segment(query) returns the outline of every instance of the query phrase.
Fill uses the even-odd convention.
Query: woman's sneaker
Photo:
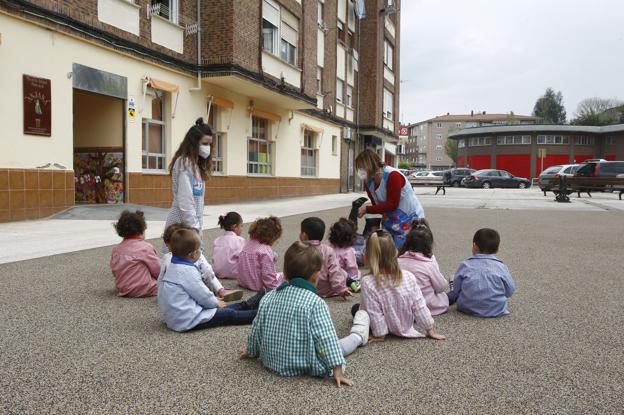
[[[369,316],[367,312],[363,310],[358,310],[355,315],[353,319],[353,325],[350,332],[356,334],[362,338],[362,347],[368,343],[370,327],[370,320]]]

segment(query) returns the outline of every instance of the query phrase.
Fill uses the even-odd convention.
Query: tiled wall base
[[[340,179],[311,179],[267,177],[229,176],[213,176],[206,182],[206,204],[217,204],[269,199],[338,193],[340,189]],[[130,173],[129,182],[129,202],[159,207],[170,207],[172,199],[171,186],[171,178],[167,175],[146,175],[139,173]]]
[[[74,205],[74,175],[72,170],[9,169],[0,169],[0,222],[45,218]]]

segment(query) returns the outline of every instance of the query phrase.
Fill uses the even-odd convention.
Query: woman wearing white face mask
[[[172,206],[167,218],[165,229],[170,225],[182,223],[196,230],[200,236],[202,230],[205,187],[205,182],[210,175],[212,170],[211,146],[213,133],[212,129],[209,125],[204,123],[202,118],[198,118],[194,126],[189,129],[174,156],[169,167],[172,183],[173,199]]]
[[[358,155],[355,161],[358,176],[364,183],[368,196],[372,203],[361,206],[358,213],[360,218],[367,213],[374,214],[382,214],[381,226],[390,233],[398,249],[402,247],[411,228],[413,219],[424,218],[424,211],[420,203],[406,177],[398,170],[388,166],[384,166],[376,152],[366,149]]]

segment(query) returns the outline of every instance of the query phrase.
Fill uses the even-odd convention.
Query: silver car
[[[540,175],[538,180],[539,186],[542,191],[547,191],[551,189],[554,185],[558,183],[558,178],[562,176],[573,176],[580,164],[567,164],[563,165],[559,165],[551,166],[544,170]]]

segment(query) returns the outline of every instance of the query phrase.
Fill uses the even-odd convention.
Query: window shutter
[[[272,1],[264,0],[263,3],[263,8],[262,10],[263,14],[263,18],[278,28],[280,25],[280,11],[278,6]]]

